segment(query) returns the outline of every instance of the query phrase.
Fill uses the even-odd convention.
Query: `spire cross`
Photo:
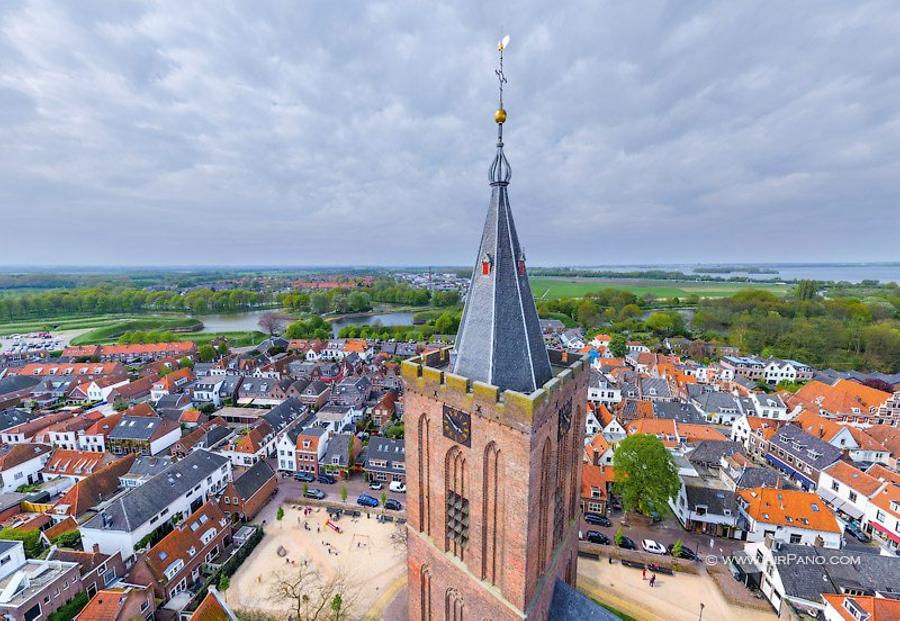
[[[503,110],[503,90],[504,84],[508,82],[503,69],[503,57],[504,51],[509,42],[509,36],[507,35],[498,43],[499,61],[499,68],[494,71],[498,79],[499,87],[499,108]]]

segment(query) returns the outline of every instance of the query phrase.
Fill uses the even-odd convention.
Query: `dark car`
[[[853,535],[857,540],[863,543],[867,543],[871,541],[870,535],[868,535],[857,526],[851,523],[846,526],[846,531]]]
[[[322,473],[318,475],[317,479],[319,483],[326,484],[330,485],[336,483],[337,479],[332,475],[326,473]]]
[[[303,482],[314,482],[315,478],[313,474],[306,472],[297,472],[293,475],[295,480]]]
[[[633,540],[626,536],[622,536],[621,541],[617,545],[621,548],[625,549],[636,550],[636,545]]]
[[[684,559],[694,561],[698,560],[697,554],[690,548],[684,545],[682,545],[679,557]],[[671,544],[666,547],[667,554],[674,556],[673,549],[675,544]]]
[[[357,499],[357,504],[368,507],[374,508],[379,506],[379,501],[375,498],[367,494],[361,494]]]
[[[598,531],[594,530],[588,530],[585,535],[586,541],[597,544],[606,545],[610,545],[610,540],[608,536]]]
[[[308,498],[316,499],[320,500],[325,499],[326,495],[323,491],[318,489],[311,488],[304,491],[304,496]]]
[[[392,499],[387,499],[384,505],[386,509],[393,510],[397,511],[402,510],[402,505],[399,501]]]
[[[611,522],[609,518],[600,514],[591,512],[585,512],[584,517],[585,521],[590,524],[602,526],[607,527],[611,527]]]

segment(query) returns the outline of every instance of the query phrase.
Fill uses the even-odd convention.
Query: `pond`
[[[332,322],[333,333],[336,337],[341,328],[350,325],[371,325],[377,323],[384,326],[411,326],[413,323],[413,313],[407,312],[394,312],[392,313],[385,313],[367,316],[355,316],[343,317]]]
[[[257,330],[261,330],[258,323],[261,316],[270,312],[282,312],[277,309],[266,309],[264,310],[259,310],[229,313],[202,315],[197,315],[192,317],[203,322],[204,326],[201,332],[247,332]]]

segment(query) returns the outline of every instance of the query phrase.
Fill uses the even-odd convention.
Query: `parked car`
[[[867,543],[871,541],[871,537],[859,528],[856,524],[852,523],[848,523],[846,527],[846,531],[853,535],[857,540],[863,543]]]
[[[636,550],[636,545],[633,540],[626,536],[623,536],[617,546],[624,549]]]
[[[315,481],[315,477],[313,474],[306,472],[297,472],[293,475],[295,480],[302,482],[310,483]]]
[[[402,505],[399,501],[392,499],[387,499],[384,505],[386,509],[391,510],[397,511],[402,510]]]
[[[320,500],[325,499],[326,495],[324,491],[317,489],[312,488],[305,490],[304,497]]]
[[[379,490],[383,489],[383,483],[380,481],[374,481],[374,480],[369,483],[369,488],[373,490]]]
[[[361,494],[357,499],[357,504],[368,507],[374,508],[379,506],[379,501],[375,498],[370,495],[366,494]]]
[[[584,518],[587,523],[607,527],[611,527],[611,522],[609,518],[600,514],[592,512],[587,512],[584,514]]]
[[[404,493],[406,492],[406,487],[404,483],[400,481],[391,481],[389,485],[389,489],[393,492]]]
[[[656,554],[660,555],[665,554],[666,550],[661,544],[652,539],[642,539],[642,547],[644,551],[652,554]]]
[[[610,540],[608,536],[598,531],[594,530],[588,530],[586,533],[585,538],[588,542],[597,544],[606,545],[610,545]]]
[[[680,558],[692,561],[698,560],[698,556],[692,549],[685,545],[682,545],[679,557]],[[671,544],[666,547],[666,551],[670,556],[675,556],[673,552],[674,544]]]
[[[333,484],[337,482],[337,479],[332,475],[325,473],[320,473],[317,478],[318,482],[324,484]]]

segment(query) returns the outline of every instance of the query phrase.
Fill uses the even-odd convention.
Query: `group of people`
[[[653,572],[648,584],[651,588],[655,586],[656,578],[657,574]],[[647,567],[646,564],[642,570],[642,580],[647,580]],[[650,567],[651,571],[655,571],[656,565],[651,563]]]

